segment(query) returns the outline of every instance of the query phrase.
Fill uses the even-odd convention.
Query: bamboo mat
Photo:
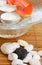
[[[18,39],[22,39],[27,41],[29,44],[33,44],[36,51],[37,50],[42,50],[42,23],[38,23],[40,24],[33,25],[27,33],[20,37],[14,39],[13,37],[13,39],[9,39],[0,38],[0,46],[5,42],[10,42],[10,40],[12,41],[11,42],[17,41]],[[0,65],[11,65],[11,63],[12,62],[8,61],[7,56],[2,54],[2,52],[0,52]],[[41,59],[41,64],[42,62],[42,57]]]

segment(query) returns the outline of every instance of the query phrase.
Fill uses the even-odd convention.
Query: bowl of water
[[[42,0],[39,2],[39,0],[36,1],[35,0],[30,0],[30,1],[33,4],[33,10],[32,10],[32,14],[29,16],[25,18],[20,17],[19,15],[18,16],[16,15],[16,18],[15,19],[13,19],[14,16],[12,17],[7,18],[9,14],[6,16],[6,18],[4,17],[5,16],[4,14],[7,14],[7,12],[6,12],[2,14],[0,19],[0,37],[3,37],[3,38],[15,38],[24,34],[29,30],[31,26],[40,22],[42,22],[42,7],[41,6],[42,5]],[[13,12],[11,12],[13,15],[15,12],[14,13]],[[14,24],[13,22],[15,22]],[[12,19],[10,20],[10,19]],[[16,20],[14,21],[14,20]],[[8,22],[6,23],[6,22]],[[34,4],[35,3],[35,4]],[[39,4],[40,3],[40,4]],[[1,14],[1,13],[0,13]],[[12,16],[12,15],[11,15]],[[6,18],[7,18],[7,19]],[[6,20],[5,20],[6,19]],[[18,20],[19,20],[19,21]],[[10,24],[11,23],[11,24]]]

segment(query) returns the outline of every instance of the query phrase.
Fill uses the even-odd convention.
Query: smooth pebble
[[[31,59],[32,61],[32,55],[29,53],[23,60],[23,62],[28,63]]]
[[[23,47],[29,52],[33,50],[33,45],[30,44],[30,45]]]
[[[18,59],[18,55],[14,53],[12,53],[8,55],[8,60],[11,60],[9,61],[14,60]]]
[[[17,65],[15,64],[22,65],[23,63],[23,61],[19,59],[12,61],[12,65]]]
[[[14,60],[18,59],[18,55],[16,53],[12,53],[13,60]]]
[[[20,45],[16,42],[12,43],[12,45],[13,45],[15,50],[14,51],[18,48],[20,48]]]
[[[37,55],[37,51],[30,51],[30,52],[32,56]]]
[[[28,64],[24,64],[22,65],[26,65]]]
[[[29,43],[23,40],[19,39],[18,41],[19,45],[23,46],[27,46],[28,44]]]
[[[21,64],[24,65],[28,65],[26,64]],[[19,65],[21,65],[20,63]]]
[[[12,61],[13,59],[12,53],[10,54],[8,54],[8,60]]]
[[[39,52],[38,50],[38,55],[42,56],[42,50],[40,50]]]
[[[29,63],[31,64],[29,65],[41,65],[41,63],[42,62],[38,61],[32,59]]]
[[[16,48],[10,43],[4,43],[1,47],[1,51],[5,54],[9,54],[13,52]]]
[[[33,58],[34,59],[37,61],[41,60],[40,59],[40,56],[38,55],[34,55]]]

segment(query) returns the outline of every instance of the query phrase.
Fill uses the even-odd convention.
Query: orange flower
[[[17,8],[16,12],[21,16],[24,17],[29,16],[32,12],[32,4],[30,3],[29,5],[22,10],[18,10]]]
[[[6,0],[6,3],[12,5],[16,4],[14,5],[18,6],[22,7],[22,8],[27,6],[28,2],[28,0]]]
[[[17,13],[22,17],[23,17],[27,14],[23,11],[25,10],[16,10]]]
[[[6,0],[6,4],[13,5],[14,5],[15,0]]]
[[[32,12],[32,4],[30,3],[26,8],[25,6],[24,10],[26,13],[27,14],[31,14]]]
[[[6,3],[12,5],[16,5],[17,6],[17,10],[16,11],[19,15],[23,17],[28,16],[32,13],[32,4],[30,3],[29,5],[28,0],[6,0]]]
[[[27,6],[28,3],[27,0],[15,0],[15,4],[18,6],[22,7],[22,8]]]

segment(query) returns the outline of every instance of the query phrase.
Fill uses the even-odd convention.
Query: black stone
[[[28,53],[26,49],[22,48],[18,48],[13,52],[16,53],[18,55],[18,59],[19,59],[23,60],[27,55]]]

